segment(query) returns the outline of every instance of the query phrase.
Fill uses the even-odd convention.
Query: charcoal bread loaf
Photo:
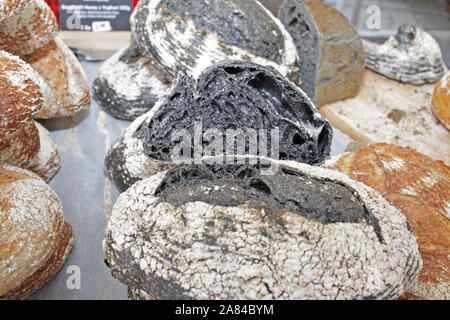
[[[158,76],[159,72],[153,68],[149,57],[141,52],[137,45],[133,44],[131,46],[118,52],[111,57],[102,65],[94,81],[93,88],[93,92],[94,96],[104,110],[117,118],[127,120],[133,120],[152,109],[153,105],[166,93],[169,84],[162,81]]]
[[[359,91],[365,64],[364,52],[362,42],[354,26],[338,11],[320,0],[285,0],[279,10],[279,18],[294,40],[300,58],[299,63],[301,78],[301,87],[319,108],[323,105],[355,96]]]
[[[405,83],[409,83],[417,85],[437,82],[444,74],[446,68],[439,45],[433,37],[417,26],[407,24],[403,24],[398,29],[397,33],[386,40],[383,44],[370,49],[366,51],[366,55],[367,67],[389,78]]]
[[[282,74],[298,84],[299,78],[297,63],[298,58],[292,38],[277,18],[273,15],[256,0],[231,0],[227,1],[215,0],[198,0],[194,1],[174,0],[141,0],[137,6],[130,20],[132,32],[139,46],[151,56],[150,61],[168,82],[174,82],[179,69],[193,76],[198,76],[206,67],[223,60],[244,60],[274,67]]]
[[[0,20],[0,50],[5,50],[13,54],[21,56],[29,54],[48,43],[51,40],[57,36],[58,28],[56,17],[44,0],[34,0],[29,4],[23,10],[4,19]]]
[[[321,164],[330,153],[333,131],[328,122],[317,113],[314,106],[302,91],[273,69],[251,63],[239,62],[223,62],[208,68],[196,79],[181,73],[175,86],[155,106],[151,111],[136,120],[110,149],[106,157],[105,163],[108,172],[123,190],[142,178],[147,177],[170,165],[177,150],[187,142],[171,139],[182,131],[188,136],[192,137],[198,133],[206,138],[196,146],[203,149],[203,153],[212,152],[216,155],[226,154],[227,150],[234,154],[263,153],[274,158],[299,161],[311,164]],[[224,143],[216,148],[214,141],[207,141],[206,136],[212,130],[218,131],[224,136],[229,135]],[[242,149],[238,147],[239,142],[229,148],[229,143],[245,134],[249,135]],[[187,139],[189,144],[187,153],[195,157],[195,147],[190,145],[191,140]],[[232,137],[231,129],[238,136]],[[201,128],[197,130],[197,124],[201,123]]]
[[[372,189],[354,181],[339,173],[300,163],[238,156],[236,160],[245,159],[245,164],[179,164],[173,168],[138,182],[119,197],[106,230],[104,244],[105,260],[115,278],[129,286],[130,298],[149,299],[383,299],[396,298],[404,293],[419,272],[421,262],[416,242],[406,219],[401,212]],[[278,170],[275,175],[264,175],[267,166],[277,166]],[[259,161],[250,165],[250,159]]]
[[[36,175],[28,171],[7,165],[0,164],[0,293],[0,299],[24,299],[41,287],[55,275],[67,259],[74,244],[74,235],[71,227],[64,219],[61,203],[58,197],[48,185]]]
[[[436,161],[410,148],[386,144],[374,144],[340,156],[329,161],[326,166],[344,173],[353,179],[361,182],[373,188],[399,208],[409,221],[417,241],[423,262],[423,267],[416,281],[411,285],[405,298],[438,299],[450,299],[450,216],[449,212],[450,196],[450,168],[441,161]]]
[[[47,99],[40,110],[35,116],[35,118],[53,118],[70,116],[90,106],[90,91],[86,76],[80,63],[70,49],[57,37],[43,47],[38,49],[31,54],[23,57],[33,68],[44,81],[44,86],[49,88],[45,90]]]

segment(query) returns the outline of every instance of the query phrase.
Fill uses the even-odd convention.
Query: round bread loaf
[[[385,144],[374,144],[331,160],[327,163],[325,167],[336,169],[344,173],[353,179],[361,182],[373,188],[398,207],[408,219],[416,236],[424,266],[421,271],[418,278],[409,289],[409,297],[419,297],[423,299],[450,299],[450,168],[440,161],[436,161],[409,148]]]
[[[0,51],[0,163],[7,163],[17,166],[26,166],[36,156],[40,149],[39,133],[32,119],[33,115],[38,111],[43,102],[43,96],[39,86],[39,82],[35,76],[32,68],[21,59],[4,51]]]
[[[251,164],[223,164],[224,158],[211,158],[198,165],[181,164],[137,183],[119,197],[106,230],[104,243],[105,259],[114,277],[130,287],[131,297],[167,299],[387,299],[400,297],[417,276],[421,262],[415,238],[405,217],[374,190],[339,173],[295,162],[288,162],[251,157],[236,157]],[[267,175],[271,167],[276,174]]]
[[[64,219],[61,203],[57,196],[43,180],[31,172],[6,165],[0,165],[0,295],[0,299],[24,299],[43,285],[55,275],[65,262],[74,244],[74,236],[71,226]]]
[[[450,72],[447,73],[436,86],[435,89],[432,101],[432,109],[433,113],[440,122],[450,131]]]
[[[23,167],[27,167],[37,155],[41,149],[39,132],[33,120],[29,120],[16,128],[15,132],[10,134],[5,137],[0,138],[0,163],[7,163],[14,166]]]
[[[299,66],[302,82],[301,87],[315,103],[317,107],[355,96],[358,92],[361,84],[365,63],[364,52],[362,42],[355,27],[346,18],[342,13],[320,0],[285,0],[279,10],[279,18],[293,38],[299,55]]]
[[[155,70],[150,62],[150,58],[143,54],[135,44],[118,52],[111,57],[102,65],[94,82],[93,87],[94,96],[104,110],[117,118],[127,120],[133,120],[152,109],[155,103],[165,94],[168,89],[168,83],[165,83],[158,78],[159,73]]]
[[[433,83],[438,81],[443,76],[446,69],[439,44],[432,36],[420,28],[409,24],[404,24],[399,27],[396,35],[392,36],[381,45],[375,47],[366,51],[366,63],[367,67],[385,76],[398,81],[406,83],[417,84]]]
[[[61,166],[61,161],[59,153],[55,144],[51,136],[49,131],[37,122],[35,122],[36,128],[37,126],[40,142],[40,149],[38,153],[25,168],[35,173],[41,177],[44,181],[49,182],[57,173]]]
[[[18,13],[10,16],[0,21],[0,50],[5,50],[13,54],[21,56],[29,54],[48,43],[51,40],[56,37],[58,30],[57,20],[54,14],[44,0],[33,0],[25,9]]]
[[[4,137],[14,132],[17,127],[30,120],[41,107],[44,99],[37,79],[32,68],[25,62],[19,58],[8,53],[0,50],[0,137]]]
[[[109,176],[115,179],[121,190],[125,190],[138,180],[150,176],[172,164],[179,148],[187,151],[181,156],[193,159],[198,157],[198,148],[201,148],[200,155],[243,154],[265,155],[286,160],[294,160],[311,164],[321,164],[329,154],[333,133],[332,129],[328,122],[317,113],[315,107],[304,93],[274,69],[251,63],[239,62],[225,62],[209,67],[196,79],[180,72],[176,85],[155,105],[151,111],[136,120],[110,149],[107,154],[105,164]],[[215,132],[226,138],[226,142],[221,144],[210,135]],[[197,135],[203,136],[200,142],[191,145],[191,138]]]
[[[23,11],[33,0],[0,0],[0,21],[13,15],[16,15]]]
[[[193,76],[198,76],[205,68],[223,60],[240,60],[253,62],[274,67],[282,74],[298,84],[299,76],[297,64],[298,56],[292,39],[281,23],[266,9],[256,0],[199,0],[195,1],[175,0],[141,0],[137,6],[130,20],[132,31],[139,46],[151,56],[150,61],[169,83],[174,81],[179,69]]]
[[[36,114],[35,118],[49,118],[64,117],[72,115],[81,110],[88,108],[90,105],[90,93],[87,78],[79,62],[70,49],[57,37],[41,48],[36,50],[30,55],[23,57],[43,79],[46,85],[49,87],[51,95],[49,95],[39,112]]]

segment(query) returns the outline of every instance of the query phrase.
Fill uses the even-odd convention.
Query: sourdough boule
[[[419,272],[421,262],[416,242],[406,218],[399,211],[375,191],[336,172],[300,163],[261,159],[259,164],[220,164],[179,165],[137,183],[119,197],[115,205],[105,233],[104,247],[105,259],[114,277],[130,287],[130,297],[168,299],[382,299],[396,298],[404,293]],[[267,166],[277,166],[279,170],[273,175],[264,175]],[[244,157],[249,162],[254,157]]]

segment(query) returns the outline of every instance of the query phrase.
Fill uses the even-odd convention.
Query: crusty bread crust
[[[21,12],[33,1],[31,0],[2,0],[0,3],[0,21],[13,15],[19,14]]]
[[[49,88],[50,96],[46,97],[46,100],[39,112],[36,114],[35,118],[50,118],[70,116],[77,112],[90,106],[90,94],[89,87],[86,76],[79,62],[71,51],[59,38],[56,38],[43,47],[30,54],[22,58],[31,65],[43,79],[45,83]]]
[[[72,229],[68,223],[64,221],[61,203],[57,196],[45,182],[36,175],[28,171],[6,165],[0,165],[0,227],[2,231],[0,235],[0,299],[24,299],[54,276],[64,263],[68,256],[74,243],[74,235]]]
[[[386,144],[376,144],[362,148],[355,152],[343,155],[338,160],[330,161],[326,166],[342,172],[353,179],[362,182],[378,191],[386,198],[400,208],[409,221],[416,237],[423,262],[423,267],[418,278],[409,290],[410,294],[426,299],[450,299],[450,168],[441,161],[436,161],[407,147],[402,147]]]
[[[436,86],[435,89],[432,101],[432,109],[433,113],[440,122],[450,131],[450,72],[447,73]]]
[[[0,139],[4,138],[8,135],[13,133],[22,124],[30,120],[33,116],[40,108],[43,102],[43,96],[37,79],[32,68],[25,62],[19,58],[8,53],[0,50]]]
[[[58,29],[56,18],[51,10],[44,0],[34,0],[18,14],[12,15],[0,21],[0,50],[5,50],[17,55],[21,56],[29,54],[43,46],[51,40],[57,35]]]
[[[49,131],[36,121],[35,124],[39,132],[40,145],[40,149],[38,153],[32,160],[25,168],[39,175],[44,181],[49,182],[55,175],[58,171],[61,166],[61,161],[59,153],[55,144],[53,141]]]

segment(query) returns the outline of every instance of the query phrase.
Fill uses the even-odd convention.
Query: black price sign
[[[129,18],[132,11],[132,0],[60,0],[60,18],[62,30],[68,30],[89,31],[98,32],[121,31],[126,31],[130,30]]]

